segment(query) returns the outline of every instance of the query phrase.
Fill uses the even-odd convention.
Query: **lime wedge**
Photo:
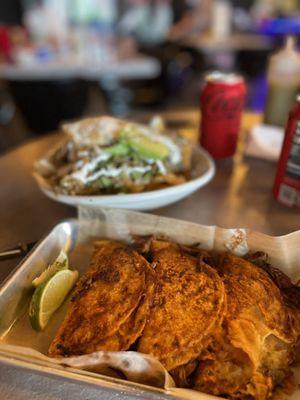
[[[69,264],[67,254],[62,250],[57,258],[46,270],[41,273],[41,275],[36,278],[32,281],[32,286],[37,287],[48,280],[53,275],[60,270],[67,269],[69,268]]]
[[[39,331],[44,329],[54,312],[59,308],[74,285],[78,277],[78,272],[65,269],[59,271],[55,274],[47,281],[38,286],[35,290],[29,307],[29,315],[31,324],[34,329]]]

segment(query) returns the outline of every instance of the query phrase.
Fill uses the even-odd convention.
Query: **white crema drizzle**
[[[101,150],[100,154],[93,159],[83,164],[83,160],[79,160],[77,163],[78,170],[66,176],[61,183],[64,186],[68,186],[70,181],[76,181],[82,184],[86,184],[97,179],[102,176],[109,177],[116,177],[122,174],[129,176],[133,172],[139,172],[143,174],[151,170],[154,163],[162,175],[167,174],[167,170],[164,164],[161,160],[156,160],[148,159],[150,165],[144,166],[132,166],[123,165],[117,168],[113,167],[109,168],[101,168],[100,170],[93,172],[99,163],[103,161],[108,161],[111,157],[109,154]],[[137,125],[139,131],[143,135],[151,140],[154,140],[167,146],[170,152],[169,157],[171,164],[175,165],[180,163],[182,159],[180,148],[172,139],[155,132],[150,128],[139,125]],[[116,126],[111,125],[112,120],[110,119],[101,124],[101,130],[108,131],[107,133]]]
[[[99,162],[107,160],[110,156],[104,153],[83,166],[81,169],[67,176],[63,179],[62,184],[67,186],[70,181],[78,181],[83,184],[86,184],[95,180],[103,176],[108,177],[116,177],[122,174],[129,176],[134,172],[139,172],[143,174],[149,171],[151,171],[152,167],[151,165],[145,166],[133,166],[133,167],[125,165],[117,168],[108,168],[110,169],[103,168],[93,173],[91,173],[96,166]]]

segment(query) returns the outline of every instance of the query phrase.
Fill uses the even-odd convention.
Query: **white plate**
[[[192,179],[184,183],[166,188],[157,190],[131,194],[97,195],[86,196],[74,195],[66,195],[58,194],[41,183],[41,180],[38,179],[38,183],[41,189],[49,198],[62,203],[74,206],[85,205],[89,205],[105,207],[123,208],[137,210],[150,210],[169,205],[178,201],[188,196],[207,184],[213,177],[215,173],[215,163],[205,150],[195,147],[193,151],[192,162]]]

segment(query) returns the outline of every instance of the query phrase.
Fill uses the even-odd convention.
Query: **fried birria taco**
[[[294,361],[295,353],[295,347],[299,338],[299,313],[287,304],[282,293],[266,271],[250,262],[231,254],[223,254],[220,258],[217,269],[224,283],[226,293],[227,307],[221,327],[215,331],[213,340],[205,351],[199,355],[199,366],[195,377],[194,388],[215,395],[224,395],[233,399],[246,399],[265,400],[270,398],[275,388],[291,377],[290,364]]]
[[[209,337],[218,325],[224,311],[225,292],[223,283],[217,272],[203,261],[199,251],[194,255],[190,254],[185,248],[171,242],[157,240],[152,242],[150,255],[155,271],[157,283],[150,314],[139,342],[138,351],[150,354],[157,358],[173,375],[179,375],[176,369],[192,362],[207,345]]]
[[[114,351],[127,350],[136,340],[140,335],[146,322],[153,284],[150,267],[145,259],[127,246],[117,242],[103,241],[98,243],[93,255],[90,268],[80,279],[72,296],[66,316],[53,341],[48,352],[50,356],[54,357],[86,354],[101,350],[110,350]]]
[[[100,350],[115,351],[132,350],[151,355],[160,361],[173,377],[177,385],[232,399],[270,400],[278,388],[291,386],[291,365],[295,359],[300,336],[300,290],[280,271],[251,257],[243,258],[227,253],[219,254],[202,250],[195,246],[183,246],[171,241],[148,237],[139,241],[139,250],[121,243],[107,240],[98,242],[89,269],[80,279],[73,295],[65,318],[49,349],[49,356],[56,357],[85,354]]]

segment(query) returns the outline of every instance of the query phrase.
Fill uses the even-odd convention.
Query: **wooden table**
[[[130,108],[128,90],[122,87],[122,81],[127,80],[152,79],[159,77],[161,69],[160,62],[155,58],[136,53],[126,58],[118,58],[110,62],[96,63],[79,62],[74,60],[64,61],[55,61],[47,63],[37,63],[25,65],[21,64],[0,64],[0,80],[16,82],[37,82],[70,81],[80,79],[88,82],[93,81],[97,82],[100,88],[105,91],[110,107],[111,113],[115,115],[128,115]]]
[[[242,143],[234,160],[217,161],[217,171],[214,180],[205,187],[186,199],[176,204],[152,212],[157,214],[205,224],[227,227],[246,227],[272,235],[282,235],[300,229],[300,215],[298,211],[287,208],[273,199],[271,192],[276,167],[274,163],[252,158],[244,158],[242,152],[243,148]],[[38,158],[57,140],[58,134],[46,136],[22,146],[0,158],[1,183],[0,200],[0,249],[10,247],[21,241],[28,242],[39,239],[48,232],[50,228],[61,220],[76,216],[75,209],[49,200],[40,192],[31,175],[32,163]],[[72,391],[73,399],[88,398],[93,399],[108,398],[93,389],[74,389],[74,385],[58,383],[55,379],[45,377],[36,379],[27,373],[0,365],[0,392],[5,391],[3,398],[16,400],[26,398],[60,400],[65,399],[65,390]],[[166,118],[175,126],[184,126],[183,132],[195,141],[199,116],[196,110],[165,113]],[[6,277],[19,260],[0,261],[0,281]],[[247,128],[260,120],[260,115],[244,114],[243,128]],[[79,396],[80,390],[85,390],[84,398]],[[44,384],[47,389],[47,394],[41,389]]]
[[[113,77],[117,79],[140,79],[156,77],[160,71],[160,63],[154,58],[138,54],[130,58],[118,59],[109,63],[105,63],[98,65],[93,63],[63,62],[36,63],[32,65],[6,64],[0,65],[0,79],[17,81],[19,80],[23,81],[30,80],[30,81],[41,80],[49,81],[63,79],[75,79],[98,80],[104,77]]]
[[[195,34],[188,35],[178,42],[182,45],[195,50],[200,53],[204,54],[212,68],[224,70],[224,67],[231,70],[236,68],[236,62],[237,52],[242,51],[249,51],[247,52],[260,51],[269,52],[274,49],[274,41],[270,38],[264,35],[254,34],[238,34],[236,33],[229,36],[219,37],[214,37],[213,35],[205,33]]]
[[[205,52],[232,51],[246,50],[250,51],[255,50],[271,50],[274,45],[273,40],[265,35],[242,33],[236,33],[229,36],[221,37],[215,37],[210,34],[195,34],[189,35],[182,40],[183,44]]]

